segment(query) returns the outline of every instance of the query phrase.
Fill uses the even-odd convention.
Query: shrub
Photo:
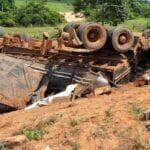
[[[150,12],[149,10],[150,4],[149,2],[145,2],[145,3],[138,0],[75,0],[74,5],[74,11],[76,12],[80,11],[84,13],[85,15],[89,17],[90,21],[93,21],[93,19],[96,21],[112,25],[116,25],[123,22],[128,19],[133,19],[139,17],[150,17]]]
[[[78,125],[78,121],[74,119],[72,119],[70,123],[71,126],[74,127],[77,125]]]
[[[10,18],[8,18],[4,20],[1,22],[2,27],[3,26],[10,27],[14,27],[16,24],[14,20]]]
[[[50,11],[48,7],[46,7],[46,2],[42,2],[42,4],[39,0],[39,2],[30,2],[26,5],[28,6],[21,6],[18,10],[15,6],[14,8],[16,9],[9,9],[4,11],[0,11],[0,25],[3,26],[12,27],[18,25],[24,26],[28,26],[32,24],[33,25],[37,26],[50,25],[56,25],[63,22],[64,21],[64,17],[58,13],[54,11]]]
[[[30,130],[25,128],[22,130],[22,134],[23,134],[30,140],[39,140],[43,138],[43,137],[47,132],[46,131],[41,129],[41,130],[36,129],[34,130]]]
[[[136,103],[133,103],[131,109],[130,108],[130,113],[136,116],[137,116],[143,112],[143,109],[139,107]]]
[[[92,9],[96,7],[97,5],[98,4],[102,3],[102,0],[75,0],[74,5],[73,3],[74,7],[74,11],[76,12],[81,11],[85,13],[85,15],[88,14],[86,15],[91,15],[88,13],[86,13],[90,11],[90,9]]]
[[[27,26],[31,24],[34,25],[38,26],[38,25],[42,26],[40,25],[55,25],[63,22],[64,21],[64,17],[62,16],[58,13],[54,11],[50,11],[45,5],[45,3],[41,4],[33,2],[29,2],[31,3],[28,3],[27,7],[23,6],[19,9],[18,10],[16,17],[15,15],[16,21],[19,25]]]
[[[14,22],[13,15],[9,12],[0,12],[0,25],[3,26],[12,27],[16,25],[15,20]]]

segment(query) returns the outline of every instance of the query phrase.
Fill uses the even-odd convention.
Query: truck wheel
[[[101,25],[97,23],[89,23],[79,26],[78,30],[77,31],[78,36],[83,43],[86,48],[93,51],[97,50],[102,48],[106,42],[107,38],[107,34],[105,28]]]
[[[119,52],[123,53],[128,51],[132,47],[134,42],[134,38],[133,34],[130,30],[126,28],[118,27],[119,28],[115,28],[112,33],[112,37],[111,37],[113,48]]]

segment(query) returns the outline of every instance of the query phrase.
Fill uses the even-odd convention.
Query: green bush
[[[89,16],[90,14],[90,10],[91,10],[97,6],[97,5],[102,3],[103,0],[75,0],[74,4],[73,2],[74,7],[74,11],[76,12],[81,11],[86,15]]]
[[[8,19],[3,20],[1,23],[2,26],[9,27],[14,27],[16,24],[14,20],[10,18],[6,18]]]
[[[143,4],[142,7],[142,13],[145,18],[150,18],[150,1],[149,3]]]
[[[3,26],[10,27],[14,27],[16,24],[13,18],[13,15],[9,12],[0,12],[0,25]]]
[[[102,22],[104,25],[104,23],[109,24],[115,26],[120,23],[125,21],[128,17],[128,12],[126,8],[124,6],[124,2],[119,2],[121,3],[120,5],[105,3],[101,5],[99,5],[95,8],[97,9],[94,9],[93,13],[91,13],[90,18],[90,20],[94,20],[98,22]]]
[[[11,10],[15,8],[15,4],[14,0],[0,0],[0,11],[6,12]]]
[[[150,3],[149,1],[145,2],[143,2],[139,0],[75,0],[74,5],[74,11],[77,12],[79,11],[84,13],[85,15],[89,17],[90,20],[88,21],[93,21],[93,20],[104,23],[112,25],[116,25],[123,22],[128,19],[134,19],[139,17],[143,17],[150,18]]]
[[[23,129],[22,131],[22,135],[23,134],[30,140],[38,140],[42,139],[45,134],[47,134],[47,132],[43,130],[36,130],[38,129],[33,130]]]
[[[18,25],[24,26],[28,26],[32,24],[34,27],[34,25],[37,26],[52,25],[56,25],[63,22],[64,21],[64,17],[58,13],[54,11],[50,11],[48,7],[46,7],[46,2],[42,2],[42,4],[39,0],[39,2],[30,2],[26,5],[28,6],[22,6],[19,8],[14,7],[14,9],[12,8],[11,10],[11,8],[4,11],[0,11],[0,24],[1,26],[12,27]]]
[[[52,11],[51,11],[45,6],[45,2],[44,4],[34,3],[36,2],[32,2],[28,3],[27,7],[23,6],[19,9],[18,10],[17,14],[15,18],[16,18],[16,22],[20,25],[27,26],[31,24],[36,26],[41,25],[39,26],[44,25],[55,25],[63,22],[64,20],[63,15],[62,17],[59,13]]]

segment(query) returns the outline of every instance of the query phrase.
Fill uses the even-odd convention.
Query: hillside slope
[[[62,1],[56,0],[48,0],[47,5],[51,11],[64,12],[69,12],[73,10],[73,8],[72,4],[74,0],[60,0]],[[19,7],[22,5],[25,5],[26,4],[26,0],[15,0],[16,5]]]
[[[24,134],[30,139],[25,143],[18,146],[15,144],[13,145],[13,149],[33,149],[40,150],[46,147],[53,149],[62,149],[66,150],[71,149],[76,150],[80,149],[87,150],[96,150],[100,149],[109,150],[115,150],[146,149],[150,149],[150,136],[149,132],[145,127],[146,122],[142,122],[138,120],[138,116],[142,111],[142,110],[150,108],[150,86],[147,86],[139,88],[135,87],[131,84],[126,85],[118,89],[113,89],[112,94],[108,95],[104,95],[94,98],[85,98],[72,102],[67,101],[59,102],[61,101],[56,102],[49,106],[25,112],[23,110],[14,112],[7,114],[0,115],[0,141],[8,137],[11,137],[15,135]],[[41,135],[41,137],[37,140],[35,140],[37,135]],[[35,132],[39,131],[36,136],[32,136]]]

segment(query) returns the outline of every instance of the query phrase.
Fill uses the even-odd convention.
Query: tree
[[[73,3],[74,7],[74,11],[76,12],[81,11],[86,12],[84,11],[88,8],[91,9],[91,8],[94,9],[92,8],[96,8],[97,5],[102,3],[104,1],[102,0],[75,0],[74,5]]]
[[[64,18],[58,13],[53,11],[50,11],[48,7],[45,6],[46,2],[45,0],[43,1],[44,3],[41,2],[41,0],[37,2],[31,2],[27,3],[27,6],[22,6],[19,10],[18,8],[18,12],[15,18],[16,18],[16,22],[20,25],[28,26],[29,24],[36,25],[54,25],[60,23],[62,23]]]
[[[74,10],[77,12],[80,11],[82,12],[88,17],[92,20],[95,19],[93,20],[99,21],[103,23],[108,23],[112,25],[116,25],[119,23],[123,22],[127,19],[132,19],[139,16],[144,16],[150,15],[149,13],[150,7],[148,0],[145,0],[144,2],[141,0],[75,0],[74,6]]]
[[[142,16],[144,16],[146,18],[150,18],[150,1],[145,1],[143,5],[142,6]]]
[[[128,9],[130,10],[129,18],[132,19],[133,19],[141,15],[142,15],[142,4],[140,0],[129,0],[127,1],[128,5]]]
[[[0,11],[5,12],[5,11],[9,11],[13,8],[14,8],[15,5],[14,0],[0,0]]]
[[[32,0],[30,1],[28,0],[25,6],[21,6],[20,8],[16,8],[15,5],[14,0],[0,0],[0,26],[10,26],[8,27],[19,25],[23,26],[27,26],[31,24],[34,25],[38,26],[47,25],[53,25],[58,24],[63,22],[64,20],[63,15],[62,17],[59,13],[52,11],[51,12],[47,6],[46,8],[47,0],[38,0],[34,1]]]
[[[124,22],[128,17],[128,12],[129,12],[126,6],[126,4],[125,0],[103,0],[103,1],[102,5],[98,6],[100,8],[95,9],[95,12],[93,16],[96,16],[93,18],[96,18],[96,21],[101,21],[103,23],[107,23],[115,26],[119,23]]]
[[[0,25],[5,26],[10,26],[8,27],[13,26],[15,26],[14,16],[15,12],[15,7],[16,9],[15,5],[14,0],[0,0]]]

